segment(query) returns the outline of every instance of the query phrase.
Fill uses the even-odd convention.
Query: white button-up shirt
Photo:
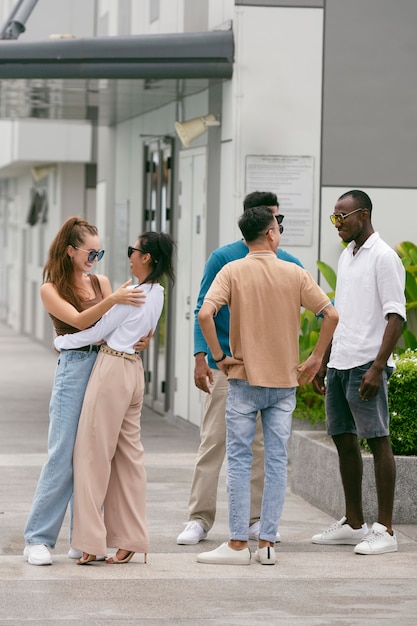
[[[359,366],[374,360],[380,348],[385,330],[389,313],[395,313],[406,320],[405,303],[405,270],[397,253],[381,239],[378,233],[373,233],[354,256],[353,251],[356,242],[351,242],[342,253],[338,263],[335,306],[339,314],[339,322],[333,337],[331,353],[328,367],[344,370]],[[392,354],[387,364],[393,366]]]
[[[159,283],[147,284],[139,286],[146,294],[146,302],[140,306],[117,304],[112,307],[93,327],[71,334],[55,337],[54,344],[57,349],[74,349],[105,340],[110,348],[120,352],[134,353],[134,345],[140,338],[148,335],[150,331],[154,332],[163,308],[164,298],[164,289]]]

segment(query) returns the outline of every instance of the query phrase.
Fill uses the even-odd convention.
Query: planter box
[[[309,503],[327,513],[336,519],[340,519],[345,513],[345,503],[339,468],[338,454],[331,438],[322,431],[293,430],[289,441],[290,487],[293,493],[299,495]],[[393,524],[415,524],[417,520],[417,456],[396,456],[397,479],[394,505]],[[362,486],[364,515],[368,525],[377,520],[377,503],[374,473],[374,466],[372,454],[363,451],[363,482]]]

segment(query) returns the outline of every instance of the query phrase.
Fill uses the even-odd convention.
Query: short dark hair
[[[275,219],[271,212],[270,208],[267,206],[259,206],[247,208],[241,216],[238,222],[238,225],[246,242],[250,243],[257,240],[261,236],[266,234],[268,228]]]
[[[344,193],[339,198],[339,201],[347,197],[352,197],[358,204],[358,208],[368,209],[371,216],[372,210],[372,203],[370,197],[363,191],[354,189]]]
[[[249,208],[261,206],[279,206],[278,198],[276,194],[272,192],[265,192],[255,191],[246,195],[243,202],[243,207],[245,212]]]

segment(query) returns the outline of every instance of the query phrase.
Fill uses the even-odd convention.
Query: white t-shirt
[[[342,253],[338,263],[335,306],[339,314],[339,321],[334,334],[328,367],[344,370],[359,366],[374,360],[380,348],[385,330],[389,313],[396,313],[406,320],[405,303],[405,270],[397,253],[381,239],[378,233],[373,233],[354,256],[353,251],[356,242],[351,242]],[[391,354],[387,364],[392,366],[393,362]]]
[[[164,289],[160,284],[156,283],[151,284],[147,283],[139,286],[146,294],[146,302],[139,307],[131,305],[115,304],[93,327],[71,334],[62,335],[55,338],[54,344],[57,349],[74,349],[104,340],[111,349],[133,354],[134,350],[133,346],[140,338],[148,335],[150,331],[154,332],[163,308],[164,298]]]

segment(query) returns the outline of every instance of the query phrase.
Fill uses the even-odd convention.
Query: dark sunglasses
[[[88,256],[87,259],[89,262],[93,262],[97,257],[97,261],[101,260],[105,252],[104,250],[94,251],[96,250],[88,250],[80,248],[76,246],[74,246],[74,248],[83,251],[88,252]]]
[[[129,245],[128,250],[127,254],[129,259],[132,255],[134,251],[137,251],[143,254],[147,253],[143,249],[137,248],[130,246]]]
[[[285,216],[282,214],[277,214],[279,215],[275,215],[276,220],[279,225],[281,224]]]

